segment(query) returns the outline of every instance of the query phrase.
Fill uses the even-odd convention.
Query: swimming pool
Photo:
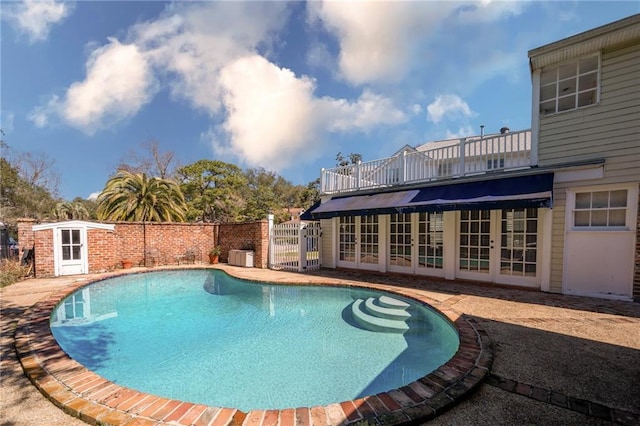
[[[428,374],[449,360],[458,349],[459,341],[455,328],[444,318],[426,306],[396,295],[356,288],[265,285],[236,279],[221,271],[207,270],[153,272],[117,277],[89,285],[68,296],[53,310],[50,326],[56,339],[65,352],[89,369],[117,384],[161,396],[210,405],[235,407],[245,410],[311,406],[351,400],[401,387]],[[405,332],[372,331],[364,327],[354,316],[354,305],[375,305],[383,296],[409,305]]]

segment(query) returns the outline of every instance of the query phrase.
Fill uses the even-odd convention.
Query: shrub
[[[28,271],[28,267],[20,265],[20,261],[17,259],[2,259],[0,262],[0,288],[5,287],[14,283],[18,281],[27,275]]]

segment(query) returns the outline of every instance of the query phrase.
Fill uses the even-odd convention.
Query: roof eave
[[[556,42],[545,45],[529,51],[528,54],[532,71],[548,65],[565,61],[577,57],[602,50],[613,46],[625,44],[635,40],[640,40],[640,14],[636,14],[631,16],[594,29],[572,36]]]

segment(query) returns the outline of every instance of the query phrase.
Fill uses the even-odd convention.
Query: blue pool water
[[[368,331],[358,326],[352,318],[350,307],[354,299],[378,296],[385,293],[351,288],[263,285],[233,278],[221,271],[205,270],[188,270],[145,273],[118,277],[92,284],[72,294],[58,305],[51,317],[52,332],[63,350],[90,370],[120,385],[169,398],[216,406],[236,407],[242,410],[283,408],[322,405],[354,399],[400,387],[429,373],[450,359],[458,348],[459,340],[456,332],[449,322],[427,307],[396,296],[391,297],[411,303],[409,329],[405,334]]]

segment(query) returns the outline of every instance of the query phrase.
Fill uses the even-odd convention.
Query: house
[[[640,228],[639,203],[640,171],[640,14],[529,51],[532,86],[532,129],[512,132],[506,127],[495,133],[404,148],[388,158],[321,170],[321,201],[302,214],[303,220],[320,220],[322,231],[322,267],[392,272],[495,283],[550,292],[640,301]]]

